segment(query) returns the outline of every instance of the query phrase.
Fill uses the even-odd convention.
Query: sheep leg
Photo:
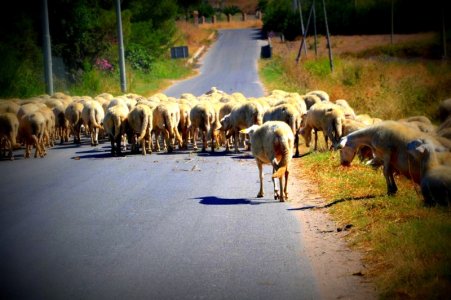
[[[193,131],[193,149],[195,152],[198,148],[197,145],[197,141],[199,132],[199,128],[196,127]]]
[[[317,142],[318,136],[317,131],[318,130],[314,129],[314,135],[315,139],[314,144],[314,151],[317,151]]]
[[[235,153],[240,153],[240,152],[238,148],[239,135],[239,131],[238,130],[234,130],[234,143]]]
[[[297,133],[293,136],[295,137],[294,143],[295,149],[295,157],[299,157],[300,153],[299,152],[299,135]]]
[[[171,136],[169,131],[168,130],[164,130],[164,139],[166,144],[166,148],[168,153],[172,153],[173,149],[171,141]]]
[[[393,174],[393,171],[390,165],[390,156],[389,154],[384,156],[384,162],[383,173],[386,180],[387,188],[387,194],[390,195],[395,195],[398,189],[395,182]]]
[[[256,160],[259,172],[260,185],[260,189],[258,194],[257,197],[258,198],[262,198],[264,196],[263,185],[263,166],[262,162],[257,159],[258,160]]]
[[[272,180],[274,192],[274,199],[276,200],[280,199],[280,201],[283,201],[283,197],[282,199],[280,194],[279,196],[279,191],[275,180],[272,176]],[[275,167],[273,162],[273,174],[277,171],[276,166]]]
[[[289,174],[288,168],[285,173],[285,179],[283,191],[284,191],[285,197],[284,199],[288,200],[286,199],[288,199],[287,186]],[[281,185],[281,189],[282,191],[282,187]]]
[[[279,181],[280,193],[280,202],[284,202],[286,198],[284,194],[284,192],[283,177],[279,177]]]

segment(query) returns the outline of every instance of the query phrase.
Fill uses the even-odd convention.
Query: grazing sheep
[[[289,104],[282,104],[271,108],[263,114],[263,123],[266,123],[268,121],[282,121],[288,124],[292,130],[294,137],[294,142],[295,156],[298,157],[299,155],[299,136],[298,131],[300,127],[301,123],[301,116],[298,111],[293,105]]]
[[[72,102],[72,103],[68,105],[65,111],[65,115],[69,123],[69,126],[74,136],[74,143],[76,144],[80,144],[81,142],[80,131],[81,133],[81,125],[83,124],[82,113],[84,107],[82,103],[76,102]]]
[[[353,109],[345,99],[339,99],[335,101],[335,104],[339,106],[343,109],[345,116],[346,119],[355,119],[356,115],[354,110]]]
[[[451,98],[444,100],[440,103],[438,112],[440,121],[443,122],[451,116]]]
[[[318,96],[321,100],[321,101],[325,102],[329,102],[330,100],[329,94],[324,91],[319,90],[315,90],[307,93],[306,95],[314,95]]]
[[[230,114],[232,110],[238,103],[234,101],[224,103],[221,107],[219,111],[218,118],[218,120],[222,120],[226,115]],[[219,135],[224,140],[225,146],[225,151],[228,152],[230,151],[230,144],[229,142],[230,138],[227,138],[228,132],[224,130],[221,129]]]
[[[247,102],[249,103],[239,104],[233,107],[231,113],[223,117],[220,122],[221,124],[221,130],[229,131],[228,137],[233,135],[234,141],[235,153],[239,153],[238,146],[239,130],[247,128],[255,124],[258,125],[262,125],[263,113],[261,107],[251,102]]]
[[[111,144],[111,154],[114,156],[123,156],[121,147],[122,135],[126,133],[127,120],[129,112],[128,107],[119,104],[108,108],[104,118],[103,125],[106,133],[110,140]]]
[[[278,199],[282,202],[288,199],[287,187],[289,172],[288,170],[292,156],[292,150],[294,146],[294,136],[292,130],[285,122],[279,121],[269,121],[261,125],[254,125],[249,128],[242,130],[242,132],[250,135],[252,147],[252,153],[255,158],[259,170],[260,188],[257,197],[264,197],[263,184],[263,164],[271,164],[273,167],[273,172],[272,177],[274,188],[274,199]],[[280,195],[279,193],[274,179],[279,178]],[[284,176],[285,182],[282,181]]]
[[[328,140],[329,138],[334,146],[337,144],[342,134],[342,125],[345,118],[343,110],[338,105],[328,102],[323,102],[313,105],[303,118],[303,127],[300,132],[304,139],[307,147],[310,147],[312,129],[314,131],[315,139],[314,150],[317,151],[317,131],[323,131],[326,145],[328,148]]]
[[[194,106],[191,110],[190,115],[191,125],[191,129],[193,133],[193,149],[197,151],[197,139],[200,130],[202,137],[202,152],[206,151],[207,143],[207,137],[210,137],[211,141],[211,151],[214,152],[215,142],[215,137],[214,133],[216,121],[216,113],[213,106],[208,102],[204,101]]]
[[[88,101],[84,106],[82,112],[82,116],[83,122],[91,131],[91,146],[95,146],[98,145],[98,137],[100,129],[103,129],[102,125],[104,117],[104,111],[100,103],[96,101]]]
[[[339,145],[341,149],[341,164],[345,166],[349,166],[353,159],[358,149],[363,146],[370,147],[376,160],[383,164],[383,172],[387,185],[387,195],[394,195],[398,189],[394,180],[394,172],[396,171],[418,183],[420,182],[420,176],[419,163],[408,153],[407,148],[408,143],[413,140],[418,138],[422,138],[435,147],[441,148],[445,147],[449,149],[451,147],[451,143],[437,137],[426,134],[400,122],[392,121],[384,121],[377,124],[354,132],[342,138]]]
[[[14,160],[13,154],[13,150],[19,146],[16,142],[17,137],[19,128],[19,121],[15,113],[7,112],[5,113],[0,113],[0,142],[4,142],[5,149],[9,150],[8,156],[10,160]]]
[[[159,134],[163,132],[165,146],[168,152],[171,153],[175,144],[174,140],[175,138],[178,143],[180,147],[182,145],[182,141],[177,128],[180,121],[180,110],[178,104],[173,102],[161,102],[153,111],[153,131],[155,132],[156,140],[155,146],[157,151],[160,151],[160,147],[158,139]]]
[[[132,142],[132,152],[139,151],[139,144],[142,148],[142,155],[146,155],[146,141],[149,146],[148,150],[151,154],[152,150],[152,143],[151,134],[153,123],[153,113],[150,107],[146,105],[142,104],[138,104],[129,112],[128,117],[128,134],[131,138]]]
[[[410,154],[412,154],[420,164],[421,168],[420,172],[420,185],[423,196],[424,197],[425,205],[429,206],[436,205],[436,204],[449,206],[451,203],[451,153],[447,151],[445,152],[436,152],[433,146],[422,140],[418,139],[409,143],[407,148]]]
[[[46,119],[42,113],[37,111],[31,113],[23,115],[19,121],[19,131],[18,135],[25,144],[25,152],[24,157],[29,159],[31,152],[31,148],[34,146],[36,149],[34,157],[37,158],[38,154],[42,158],[46,155],[43,143],[43,137],[45,133],[46,128]]]

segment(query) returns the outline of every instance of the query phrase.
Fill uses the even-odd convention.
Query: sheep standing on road
[[[273,167],[273,171],[272,178],[274,186],[274,198],[283,202],[288,199],[287,189],[287,185],[289,173],[288,169],[292,156],[292,152],[294,145],[294,136],[292,130],[285,122],[279,121],[267,121],[262,126],[254,125],[241,131],[250,135],[252,147],[252,153],[256,160],[259,171],[260,189],[257,195],[259,198],[264,196],[263,185],[263,164],[271,164]],[[280,195],[279,193],[274,179],[279,178]]]
[[[301,121],[301,116],[298,111],[293,105],[289,104],[282,104],[277,106],[273,107],[266,111],[263,117],[263,123],[266,123],[268,121],[282,121],[288,124],[292,130],[295,139],[294,140],[295,156],[298,157],[299,155],[299,138],[298,131],[300,127]]]
[[[110,140],[111,144],[111,154],[114,156],[123,156],[121,146],[122,136],[125,132],[127,124],[126,124],[129,112],[127,106],[121,105],[119,104],[108,108],[104,118],[104,125],[105,132],[108,136]]]
[[[103,128],[102,125],[104,117],[104,111],[100,103],[96,101],[88,101],[84,106],[82,112],[82,116],[83,122],[91,131],[91,146],[98,146],[98,139],[99,131]]]
[[[233,107],[231,113],[227,115],[220,121],[221,125],[221,130],[229,131],[228,136],[233,135],[234,141],[235,153],[239,153],[238,146],[238,142],[240,130],[248,128],[253,125],[262,125],[263,113],[260,106],[251,102],[247,102],[249,103],[240,104]]]
[[[34,145],[36,149],[34,157],[37,158],[38,156],[43,157],[46,155],[45,150],[43,142],[43,137],[45,133],[46,127],[46,118],[40,112],[36,111],[31,113],[23,115],[19,122],[19,136],[21,140],[25,143],[25,153],[24,157],[29,158],[31,154],[31,150]]]
[[[197,151],[197,138],[200,131],[202,138],[202,152],[206,151],[207,145],[207,137],[210,137],[211,143],[211,151],[214,152],[215,142],[215,135],[214,133],[216,121],[216,113],[213,106],[207,101],[203,101],[192,108],[190,113],[191,125],[191,129],[193,133],[193,149]]]
[[[152,150],[152,143],[151,134],[153,122],[153,115],[152,111],[150,107],[144,104],[138,104],[129,112],[128,117],[128,134],[131,139],[132,148],[132,152],[139,152],[139,146],[143,147],[142,148],[142,155],[146,155],[146,141],[149,146],[148,150],[151,154]]]
[[[16,140],[19,128],[19,121],[15,113],[8,112],[6,113],[0,113],[0,143],[5,149],[9,151],[8,156],[9,159],[12,160],[14,159],[13,155],[13,151],[15,147],[20,146],[16,144]]]

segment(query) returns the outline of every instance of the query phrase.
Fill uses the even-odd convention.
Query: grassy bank
[[[314,182],[319,192],[331,206],[327,210],[340,225],[353,224],[347,239],[350,245],[363,252],[371,277],[375,282],[382,298],[444,299],[449,297],[451,290],[451,222],[449,208],[427,208],[423,206],[421,193],[416,185],[403,177],[396,177],[399,190],[395,197],[386,196],[386,184],[381,170],[374,171],[356,160],[350,168],[340,167],[339,152],[328,152],[323,150],[303,157],[295,162],[293,173]],[[280,89],[302,93],[310,90],[321,89],[327,91],[333,99],[346,98],[357,112],[385,119],[394,119],[416,115],[426,115],[435,121],[438,102],[451,96],[451,70],[448,62],[400,55],[391,56],[386,53],[394,48],[385,44],[375,44],[352,51],[337,51],[334,59],[335,71],[331,74],[328,60],[323,51],[316,60],[311,49],[308,57],[302,57],[300,64],[296,65],[295,60],[298,44],[276,44],[273,48],[274,59],[260,61],[260,75],[267,90]],[[401,48],[409,46],[398,45],[395,53],[407,53]],[[430,43],[425,42],[424,47],[431,47]],[[340,48],[339,42],[332,47]],[[425,53],[423,48],[416,53]]]

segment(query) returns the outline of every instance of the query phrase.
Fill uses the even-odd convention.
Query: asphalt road
[[[265,175],[265,198],[255,198],[259,188],[257,166],[249,154],[197,153],[176,151],[172,154],[131,155],[121,158],[109,157],[109,142],[93,148],[86,141],[81,145],[66,144],[49,149],[47,157],[40,159],[23,159],[18,151],[15,161],[0,161],[0,295],[2,299],[288,299],[318,299],[318,293],[308,260],[304,254],[300,225],[287,204],[274,201],[269,174]],[[257,47],[258,41],[253,39],[254,32],[249,29],[222,33],[217,45],[226,37],[229,45],[236,35],[238,40],[244,40],[242,52]],[[227,61],[222,64],[237,67],[228,72],[253,80],[255,69],[239,67],[255,65],[256,56],[249,55],[244,63],[237,64]],[[225,48],[215,46],[205,60],[203,71],[208,69],[207,58],[224,55]],[[241,86],[240,78],[236,78],[234,85],[215,85],[227,92]],[[245,95],[258,95],[261,91],[257,82]],[[240,53],[239,43],[232,43],[234,53]],[[199,94],[200,90],[193,89],[192,93]],[[271,172],[268,165],[264,171]]]

